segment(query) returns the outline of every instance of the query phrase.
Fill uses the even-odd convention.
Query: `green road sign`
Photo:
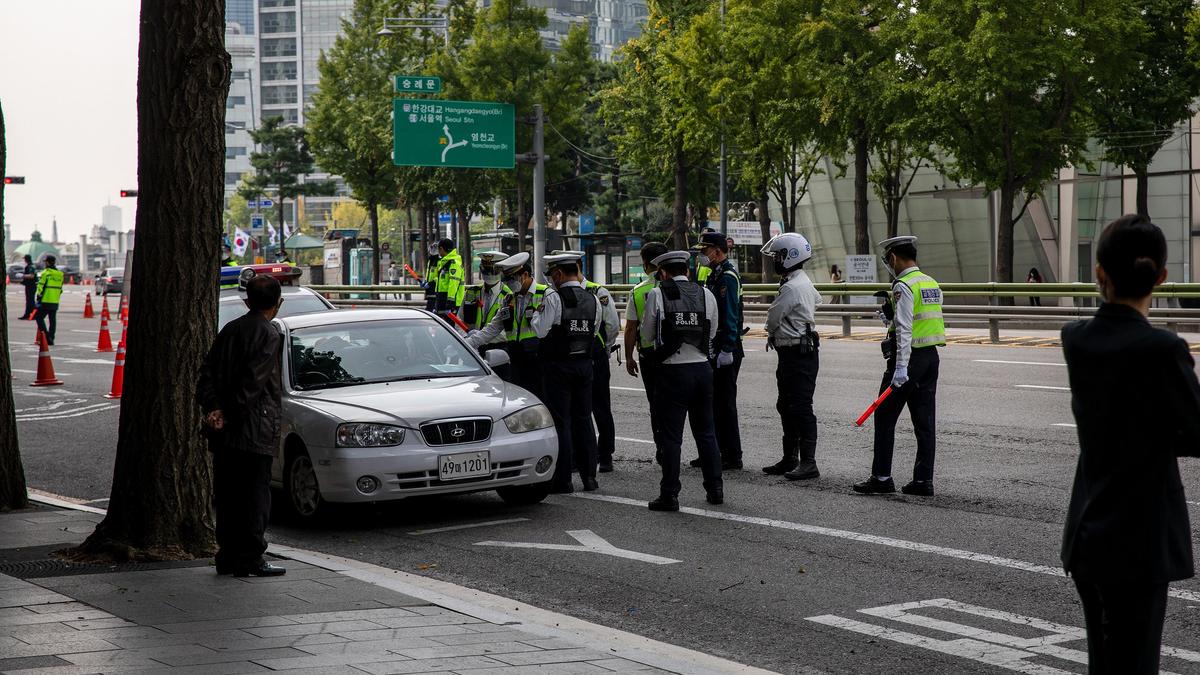
[[[396,75],[394,78],[394,88],[396,93],[439,93],[442,89],[442,82],[441,77],[413,75]]]
[[[515,161],[515,111],[511,104],[425,99],[394,99],[393,121],[394,125],[394,165],[472,168],[513,168]]]

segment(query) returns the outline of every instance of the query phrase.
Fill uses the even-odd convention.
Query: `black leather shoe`
[[[699,468],[703,465],[701,459],[697,458],[690,461],[689,465],[694,468]]]
[[[799,480],[815,479],[819,477],[820,473],[815,462],[803,462],[791,471],[784,474],[785,478],[792,481]]]
[[[570,494],[574,492],[573,484],[568,483],[561,485],[553,485],[550,489],[550,494]]]
[[[914,480],[905,485],[901,489],[902,493],[907,495],[922,496],[933,496],[934,492],[933,485],[931,480],[925,481],[920,481]]]
[[[598,490],[599,488],[596,478],[592,477],[582,477],[583,489],[585,492],[589,492]]]
[[[598,473],[609,473],[613,472],[614,468],[612,461],[606,463],[602,462],[598,464]]]
[[[896,491],[893,479],[889,478],[882,481],[873,476],[868,479],[852,486],[852,489],[856,492],[864,494],[890,494]]]
[[[679,509],[679,504],[677,498],[664,495],[660,495],[659,497],[649,503],[648,507],[650,511],[677,512]]]
[[[744,469],[742,460],[722,460],[722,470],[727,471],[740,470]]]
[[[785,457],[774,465],[762,468],[763,473],[770,475],[782,475],[794,469],[798,466],[799,462],[796,457]]]
[[[716,505],[720,505],[724,503],[723,494],[723,489],[715,489],[707,491],[706,500],[709,504]]]
[[[276,577],[286,574],[285,568],[275,566],[269,563],[264,562],[258,566],[232,571],[234,577],[248,577],[252,576],[261,577]]]

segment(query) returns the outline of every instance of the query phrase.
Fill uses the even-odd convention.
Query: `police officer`
[[[778,357],[776,376],[778,394],[776,406],[783,426],[783,458],[774,465],[763,468],[764,474],[782,475],[791,480],[819,478],[815,455],[817,440],[817,421],[813,411],[813,399],[819,367],[819,338],[814,329],[815,311],[822,298],[802,267],[812,257],[812,249],[805,237],[796,233],[785,233],[772,238],[761,250],[762,255],[773,259],[775,272],[781,276],[779,292],[768,309],[767,323],[768,345],[776,350]]]
[[[656,440],[663,476],[660,485],[660,495],[647,506],[654,511],[679,511],[680,457],[684,421],[688,418],[699,450],[707,501],[711,504],[723,504],[723,489],[720,454],[715,438],[712,419],[713,371],[710,361],[711,344],[717,333],[717,302],[712,293],[699,284],[688,280],[688,251],[671,251],[654,258],[660,285],[647,293],[645,312],[640,327],[642,338],[655,345],[654,356],[659,362],[656,366],[653,411],[659,430]]]
[[[933,496],[933,471],[936,445],[935,404],[939,364],[937,347],[946,345],[942,308],[942,293],[936,281],[921,271],[917,265],[916,236],[899,236],[880,242],[884,264],[895,279],[889,301],[892,317],[884,350],[887,367],[879,390],[880,394],[890,386],[894,391],[875,411],[874,458],[871,477],[852,486],[856,492],[868,494],[895,493],[895,486],[891,475],[895,425],[903,407],[908,405],[917,441],[917,451],[912,480],[901,489],[908,495]]]
[[[433,312],[443,316],[457,311],[461,305],[465,291],[463,263],[452,239],[444,238],[438,244],[439,260],[435,269],[434,306]]]
[[[64,282],[64,274],[56,268],[56,257],[47,255],[44,259],[44,268],[38,280],[36,299],[37,306],[36,321],[39,330],[45,334],[48,346],[54,344],[57,322],[57,312]]]
[[[596,438],[592,421],[592,355],[597,332],[602,320],[602,311],[598,299],[586,290],[580,280],[579,258],[574,253],[546,256],[544,260],[549,277],[555,288],[546,292],[543,302],[533,315],[532,327],[540,340],[539,351],[543,372],[544,402],[553,416],[559,443],[559,451],[551,491],[560,494],[573,492],[571,471],[579,471],[585,492],[599,489],[596,478],[597,462]]]
[[[699,243],[695,247],[709,263],[704,269],[710,270],[703,282],[706,288],[712,292],[718,303],[718,329],[713,345],[714,356],[713,401],[714,428],[722,459],[722,470],[739,470],[743,468],[737,402],[737,380],[744,355],[742,340],[742,321],[743,317],[742,286],[737,270],[727,256],[727,241],[724,235],[716,232],[702,233]],[[691,466],[700,466],[701,459],[691,461]]]
[[[239,266],[232,256],[232,248],[227,244],[223,244],[222,249],[222,258],[221,267],[235,267]],[[238,277],[234,276],[222,277],[222,281],[218,287],[223,290],[228,289],[239,288],[239,282]]]
[[[506,346],[510,359],[510,367],[505,379],[531,392],[540,399],[544,398],[542,370],[539,354],[540,340],[531,323],[535,314],[542,305],[548,286],[534,283],[530,253],[522,252],[493,263],[501,275],[501,282],[510,293],[505,307],[498,311],[491,321],[479,331],[471,331],[465,338],[472,347],[478,348],[490,343],[499,335],[507,336]]]
[[[656,365],[653,356],[654,343],[641,338],[640,328],[645,316],[645,301],[649,292],[658,286],[657,267],[651,261],[668,251],[667,247],[658,241],[643,244],[640,253],[644,271],[650,277],[637,284],[631,291],[626,310],[624,346],[627,372],[634,377],[641,377],[650,408],[650,419],[652,436],[657,444],[658,427],[655,420],[653,403],[654,399]]]
[[[496,251],[486,251],[479,254],[482,283],[465,287],[462,304],[459,310],[459,318],[472,330],[480,330],[492,322],[509,303],[512,292],[506,285],[502,284],[502,274],[496,263],[507,258],[507,254]],[[476,346],[480,351],[485,353],[493,349],[504,349],[507,341],[503,332],[498,332],[486,342]]]
[[[592,354],[593,366],[592,413],[597,433],[598,471],[604,473],[613,472],[613,455],[615,451],[615,424],[611,409],[611,382],[610,354],[617,349],[617,340],[620,330],[620,321],[613,298],[608,290],[598,283],[588,280],[581,274],[580,279],[587,291],[595,296],[601,307],[602,319]],[[566,254],[576,256],[582,268],[583,251],[552,251],[552,255]]]

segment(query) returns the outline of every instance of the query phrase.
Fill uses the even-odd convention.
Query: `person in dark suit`
[[[279,448],[281,425],[281,363],[282,335],[271,322],[282,303],[280,285],[273,277],[256,276],[247,283],[245,302],[250,311],[226,325],[219,333],[201,369],[196,395],[204,413],[204,433],[209,439],[214,475],[214,500],[218,549],[216,556],[217,573],[238,576],[280,576],[286,569],[269,564],[262,557],[267,547],[265,532],[271,505],[270,485],[271,463]]]
[[[25,300],[25,310],[19,320],[33,320],[36,307],[36,290],[38,281],[36,269],[32,263],[32,259],[30,255],[23,255],[24,266],[22,272],[21,282],[24,290]]]
[[[1061,331],[1081,449],[1063,537],[1062,558],[1066,571],[1072,575],[1083,605],[1087,632],[1090,674],[1131,675],[1157,673],[1169,582],[1193,577],[1190,524],[1176,457],[1200,455],[1200,387],[1187,343],[1172,333],[1152,327],[1148,320],[1152,289],[1166,279],[1167,244],[1162,232],[1144,216],[1128,215],[1108,225],[1102,234],[1097,251],[1097,284],[1104,301],[1093,319],[1072,323]]]

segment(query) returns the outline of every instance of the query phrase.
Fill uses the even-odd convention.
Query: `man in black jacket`
[[[248,282],[245,302],[250,311],[225,326],[218,335],[202,367],[197,388],[197,397],[205,415],[205,432],[213,454],[214,496],[218,550],[216,557],[217,573],[239,576],[278,576],[286,573],[284,569],[267,563],[262,556],[267,547],[265,532],[271,504],[270,483],[272,459],[279,449],[281,422],[281,359],[282,337],[272,322],[282,302],[280,284],[272,277],[258,276]]]
[[[24,289],[25,299],[25,310],[20,320],[32,320],[36,305],[35,301],[37,282],[37,274],[30,255],[25,255],[23,259],[24,263],[21,282]]]
[[[1167,246],[1161,231],[1142,216],[1125,216],[1105,229],[1099,244],[1097,278],[1104,302],[1093,319],[1068,325],[1061,332],[1079,438],[1080,454],[1063,536],[1062,559],[1080,594],[1088,633],[1089,674],[1134,675],[1158,672],[1160,644],[1169,582],[1194,576],[1188,508],[1176,457],[1200,455],[1200,388],[1187,343],[1172,333],[1152,327],[1147,320],[1153,287],[1165,280]]]

